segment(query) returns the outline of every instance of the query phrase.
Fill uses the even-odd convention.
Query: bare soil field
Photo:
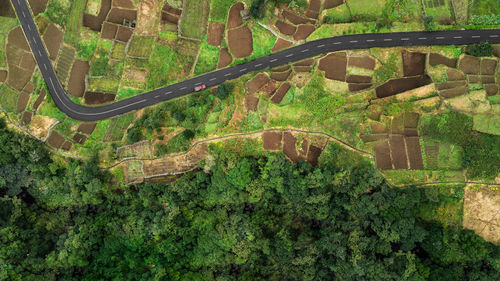
[[[304,73],[306,72],[310,72],[312,71],[312,67],[308,66],[294,66],[293,70],[296,72],[300,72]]]
[[[351,92],[355,92],[364,90],[369,88],[373,85],[370,83],[362,83],[356,84],[350,83],[348,86],[349,91]]]
[[[395,169],[408,169],[406,150],[405,146],[404,137],[402,136],[392,136],[390,140],[391,151],[391,155]]]
[[[262,73],[258,73],[253,79],[248,82],[247,82],[246,86],[249,94],[252,94],[258,91],[262,86],[270,81],[269,77],[266,74]]]
[[[404,127],[407,128],[417,128],[420,116],[421,115],[415,112],[407,112],[405,113],[404,114]]]
[[[168,2],[165,2],[164,7],[163,5],[162,11],[172,14],[180,16],[182,12],[182,10],[169,5]]]
[[[8,73],[6,70],[0,70],[0,83],[4,82],[6,80]]]
[[[346,77],[347,59],[345,55],[341,55],[346,53],[333,53],[326,56],[320,59],[319,64],[319,69],[325,71],[325,77],[332,80],[345,81]]]
[[[312,66],[314,63],[314,59],[305,59],[307,60],[303,60],[293,64],[293,66]]]
[[[274,52],[284,49],[285,49],[292,46],[293,44],[291,42],[284,40],[280,38],[278,38],[275,43],[271,51]]]
[[[44,88],[41,89],[43,90],[41,90],[39,95],[33,106],[33,109],[36,113],[36,111],[41,104],[45,99],[46,95],[46,92]]]
[[[413,137],[418,136],[418,132],[417,129],[413,129],[405,128],[404,131],[404,136],[407,137]]]
[[[263,140],[263,146],[265,150],[281,150],[282,146],[282,135],[284,135],[280,132],[264,132],[262,136]]]
[[[86,92],[84,96],[85,104],[92,105],[98,105],[108,103],[114,101],[116,96],[115,94],[107,94],[95,92]]]
[[[159,28],[161,22],[164,14],[160,12],[160,10],[164,1],[158,0],[145,0],[139,2],[139,7],[137,15],[137,19],[136,34],[141,35],[157,35]],[[172,17],[178,19],[178,15],[172,15]],[[177,24],[177,21],[174,23]]]
[[[371,83],[372,79],[372,77],[371,76],[353,75],[348,75],[346,79],[346,82],[353,83]]]
[[[289,90],[291,86],[290,84],[286,82],[281,85],[273,96],[272,95],[271,101],[276,104],[278,104],[282,101],[286,94]]]
[[[477,190],[472,185],[465,188],[463,211],[463,219],[462,224],[464,228],[470,229],[487,241],[497,244],[500,244],[500,213],[499,209],[500,203],[500,191],[488,187]]]
[[[310,0],[309,3],[308,10],[319,11],[321,8],[321,0]]]
[[[25,110],[30,98],[30,96],[28,93],[22,92],[19,95],[17,103],[17,113],[20,113],[24,111]]]
[[[459,69],[463,71],[466,74],[476,74],[476,75],[480,73],[480,60],[479,58],[467,55],[464,55],[460,60],[459,65]]]
[[[371,121],[370,123],[369,121],[371,132],[372,134],[376,134],[387,133],[388,131],[387,127],[382,123],[380,122]]]
[[[22,116],[22,120],[21,120],[23,125],[28,125],[31,121],[33,114],[31,111],[25,111]]]
[[[15,18],[16,16],[13,6],[12,6],[10,1],[7,1],[3,0],[5,1],[0,1],[0,16],[5,17]]]
[[[46,116],[34,115],[33,117],[29,128],[31,133],[40,139],[45,139],[49,132],[50,127],[54,125],[57,121],[57,119],[50,117]]]
[[[376,64],[375,60],[369,57],[360,57],[350,56],[348,59],[348,66],[351,67],[357,67],[365,69],[372,70],[374,69]]]
[[[225,26],[223,23],[214,22],[210,22],[208,30],[207,39],[207,43],[213,46],[220,46],[221,43],[223,38]]]
[[[312,19],[318,19],[319,15],[319,12],[317,11],[310,10],[308,9],[305,14],[308,17]]]
[[[481,83],[484,84],[495,83],[495,77],[493,76],[481,76]]]
[[[450,89],[458,87],[463,87],[467,85],[467,82],[462,80],[463,81],[451,81],[442,83],[438,83],[436,84],[436,88],[439,90]]]
[[[456,68],[457,60],[457,59],[448,58],[442,55],[435,53],[430,53],[429,58],[429,64],[432,66],[436,66],[441,64],[449,67]]]
[[[245,105],[247,110],[256,112],[258,108],[257,105],[258,107],[259,98],[255,97],[251,95],[246,95],[245,98]]]
[[[325,0],[324,3],[324,9],[328,9],[338,7],[336,6],[342,5],[344,1],[342,0]]]
[[[493,59],[489,59],[483,58],[481,61],[481,75],[494,75],[496,71],[497,65],[497,61]]]
[[[81,123],[78,128],[77,130],[82,133],[89,135],[93,132],[97,124],[98,123]]]
[[[439,144],[434,142],[431,142],[426,139],[425,142],[425,152],[426,156],[427,168],[432,169],[437,169],[438,163]]]
[[[83,25],[95,31],[100,31],[101,27],[107,16],[111,8],[111,0],[101,0],[101,7],[98,15],[96,16],[95,16],[91,14],[84,13],[83,20]]]
[[[449,81],[465,80],[465,76],[461,71],[453,69],[447,69],[447,70],[446,74]]]
[[[272,72],[282,72],[290,70],[290,65],[285,65],[283,66],[277,67],[272,69]]]
[[[136,8],[132,1],[130,0],[113,0],[113,7],[118,7],[126,9],[134,9]]]
[[[293,162],[299,162],[299,157],[296,148],[296,143],[297,139],[290,133],[289,132],[285,132],[283,142],[284,140],[283,149],[283,153]]]
[[[84,144],[87,138],[85,135],[78,133],[76,133],[73,138],[73,141],[79,144]]]
[[[294,34],[297,30],[297,28],[293,25],[286,23],[280,20],[276,21],[275,25],[282,34],[288,35],[290,36]]]
[[[17,26],[9,32],[8,37],[8,42],[9,46],[11,44],[23,50],[30,52],[30,48],[22,30],[21,26]]]
[[[62,136],[54,130],[53,129],[47,141],[47,142],[49,145],[57,149],[59,149],[63,143],[65,141],[63,136]]]
[[[229,11],[228,19],[227,23],[228,29],[232,29],[241,26],[243,23],[240,13],[240,11],[244,9],[244,4],[240,2],[233,4]]]
[[[131,21],[137,20],[137,10],[132,10],[117,8],[112,8],[109,13],[107,17],[107,21],[118,24],[123,24],[123,23],[125,19]]]
[[[218,65],[217,63],[217,68],[223,68],[229,65],[232,61],[233,60],[232,57],[227,48],[222,48],[219,54]]]
[[[423,170],[424,168],[422,154],[420,146],[419,138],[420,137],[417,136],[413,137],[405,137],[406,147],[408,152],[408,156],[410,164],[410,169],[415,170]]]
[[[19,91],[21,91],[24,87],[29,81],[32,75],[32,72],[29,72],[22,69],[16,66],[10,65],[9,67],[8,78],[6,82],[6,84]]]
[[[283,10],[282,14],[285,18],[291,22],[296,25],[302,24],[313,23],[314,25],[315,21],[314,20],[308,19],[307,19],[292,12],[288,10]]]
[[[267,97],[271,97],[276,90],[276,81],[272,80],[271,80],[268,82],[263,86],[259,89],[259,92],[265,93]]]
[[[468,87],[457,87],[459,88],[448,89],[439,91],[439,95],[445,98],[451,98],[463,95],[464,94],[468,91]]]
[[[63,145],[60,147],[64,150],[67,151],[71,150],[72,146],[73,145],[71,141],[65,141]]]
[[[283,81],[287,80],[292,72],[291,70],[287,72],[275,72],[271,73],[270,78],[277,81]]]
[[[403,50],[402,52],[403,70],[403,74],[405,77],[423,75],[425,72],[426,54],[422,53],[414,52],[410,52]]]
[[[35,16],[41,13],[46,10],[48,0],[29,0],[29,4],[33,13]]]
[[[85,78],[89,71],[90,66],[88,62],[79,60],[75,60],[72,68],[68,84],[68,91],[72,96],[77,97],[82,97],[85,91]]]
[[[427,85],[432,82],[429,76],[425,75],[423,76],[413,77],[392,79],[380,86],[376,88],[376,94],[378,98],[382,98],[394,95],[413,89]]]
[[[470,83],[479,83],[480,79],[480,76],[478,75],[467,75],[467,81]]]
[[[243,26],[239,28],[228,30],[228,42],[229,48],[232,54],[237,58],[243,58],[251,55],[253,51],[253,43],[252,34],[250,30],[247,26]]]
[[[322,152],[322,149],[313,145],[310,145],[308,150],[307,157],[307,162],[308,162],[313,166],[317,166],[318,162],[318,159]]]
[[[495,84],[486,84],[488,85],[483,85],[486,92],[488,96],[493,96],[497,94],[499,89],[497,85]]]
[[[35,70],[34,69],[36,64],[36,62],[32,54],[33,53],[28,53],[26,52],[22,57],[21,61],[19,66],[24,69],[31,72]]]
[[[54,24],[50,24],[43,35],[43,40],[48,50],[50,60],[56,60],[62,41],[64,37],[64,33],[55,25]]]
[[[374,134],[370,135],[360,135],[360,137],[363,141],[363,142],[367,143],[372,142],[377,142],[388,139],[388,134]]]
[[[394,117],[392,120],[391,126],[391,130],[392,134],[403,134],[404,132],[404,116],[402,115],[401,115]]]
[[[385,170],[392,169],[389,144],[387,141],[381,141],[383,142],[379,142],[375,143],[374,148],[376,157],[376,161],[378,169]]]
[[[299,25],[296,32],[293,36],[294,40],[298,41],[305,40],[309,35],[315,31],[315,27],[312,25]]]
[[[123,26],[119,26],[117,34],[116,39],[122,42],[128,42],[132,36],[133,34],[133,29]]]
[[[119,27],[115,24],[107,22],[104,22],[102,28],[101,38],[107,39],[111,39],[111,40],[115,39],[118,28]]]

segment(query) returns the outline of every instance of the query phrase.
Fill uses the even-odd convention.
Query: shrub
[[[219,99],[223,100],[226,99],[229,94],[233,91],[234,87],[234,85],[229,83],[224,83],[217,88],[216,95]]]
[[[481,42],[481,43],[470,45],[466,47],[465,52],[466,54],[478,57],[488,56],[492,56],[493,50],[493,48],[489,42]]]

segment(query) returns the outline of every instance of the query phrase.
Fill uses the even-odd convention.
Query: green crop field
[[[184,55],[170,47],[158,44],[153,51],[149,59],[148,63],[150,70],[147,76],[147,89],[153,89],[170,84],[182,79],[187,75],[194,60],[194,58],[190,56]]]
[[[112,119],[108,128],[103,138],[103,140],[108,141],[117,141],[121,140],[125,132],[125,131],[129,126],[134,118],[134,114],[128,114]]]
[[[220,49],[217,47],[207,44],[205,35],[204,38],[201,49],[199,58],[196,65],[194,74],[196,75],[212,71],[216,69]]]
[[[13,29],[18,23],[17,19],[10,18],[6,17],[0,17],[0,27],[1,25],[0,32],[0,67],[2,67],[6,66],[6,51],[5,49],[7,38],[9,31]]]
[[[87,0],[73,0],[71,7],[70,12],[67,18],[65,28],[65,36],[64,41],[74,46],[78,45],[80,38],[80,30],[82,26],[83,22],[83,13],[87,4]]]
[[[130,44],[128,52],[128,56],[137,57],[149,57],[154,47],[155,43],[155,37],[147,36],[134,36],[131,41]]]
[[[351,13],[353,17],[364,20],[377,20],[380,15],[381,15],[387,0],[349,0],[348,2]]]
[[[17,108],[18,93],[17,92],[6,85],[1,85],[0,88],[0,104],[4,110],[11,112],[15,112]]]
[[[206,32],[208,16],[210,8],[210,0],[186,0],[186,2],[183,19],[182,20],[181,33],[182,35],[190,38],[201,39]]]

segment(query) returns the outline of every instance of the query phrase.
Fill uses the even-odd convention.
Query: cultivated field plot
[[[450,24],[452,21],[451,7],[450,6],[449,1],[443,0],[424,0],[425,7],[426,13],[428,16],[432,16],[436,21],[442,24]]]
[[[135,57],[146,58],[150,56],[152,52],[155,45],[155,37],[149,36],[133,36],[132,40],[130,44],[128,52],[128,56]]]
[[[500,193],[497,188],[489,187],[479,188],[469,184],[465,191],[464,199],[463,224],[462,222],[463,227],[472,230],[487,241],[498,244],[500,240]]]
[[[130,126],[131,122],[134,118],[134,114],[128,114],[112,119],[106,133],[103,138],[104,141],[118,141],[122,139],[126,129]]]
[[[210,8],[210,0],[186,0],[186,3],[183,17],[182,18],[181,34],[186,37],[197,39],[201,39],[205,33],[207,28],[207,24]]]

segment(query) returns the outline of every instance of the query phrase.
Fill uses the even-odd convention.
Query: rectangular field
[[[128,114],[112,119],[106,133],[103,138],[104,141],[118,141],[122,139],[125,133],[125,130],[129,127],[131,123],[134,118],[134,114]]]
[[[197,39],[201,39],[206,32],[207,24],[210,8],[210,0],[186,0],[186,3],[184,13],[182,20],[181,33],[183,36]]]
[[[73,2],[66,22],[65,29],[65,36],[64,41],[74,46],[78,45],[80,33],[80,29],[83,23],[83,14],[86,8],[87,0],[73,0]]]
[[[395,169],[408,169],[406,150],[406,148],[403,136],[392,136],[390,140],[391,151],[391,155]]]

